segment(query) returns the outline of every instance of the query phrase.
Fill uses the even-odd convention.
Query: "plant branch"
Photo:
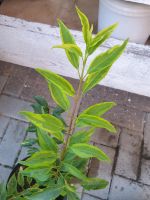
[[[85,58],[83,60],[83,65],[81,74],[79,78],[80,78],[80,80],[77,92],[74,98],[74,103],[73,107],[71,111],[69,124],[67,134],[66,140],[63,148],[61,156],[61,160],[65,159],[64,158],[65,153],[69,143],[71,135],[72,135],[75,128],[76,117],[77,117],[79,111],[80,105],[82,98],[82,87],[84,78],[84,74],[87,58],[88,56],[85,55]]]

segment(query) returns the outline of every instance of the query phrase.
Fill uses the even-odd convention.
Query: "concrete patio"
[[[114,109],[105,116],[108,119],[116,125],[118,132],[116,136],[111,135],[105,131],[99,129],[91,141],[96,145],[100,146],[108,154],[112,160],[111,165],[97,162],[97,160],[93,159],[89,169],[89,176],[92,175],[107,179],[110,183],[109,187],[105,190],[99,191],[84,192],[82,200],[125,200],[129,199],[136,200],[146,200],[150,199],[150,98],[102,86],[97,86],[94,90],[86,95],[84,104],[81,104],[81,110],[94,103],[104,101],[114,101],[118,104]],[[32,97],[35,95],[43,95],[49,102],[50,108],[55,106],[50,97],[45,81],[32,69],[0,61],[0,65],[0,183],[3,179],[6,181],[9,174],[18,159],[24,158],[26,153],[25,149],[21,149],[20,142],[24,140],[27,137],[25,131],[27,124],[18,114],[19,110],[31,110],[30,105],[33,102]],[[76,89],[77,86],[77,81],[69,79]]]

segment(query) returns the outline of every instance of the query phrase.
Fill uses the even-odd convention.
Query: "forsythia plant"
[[[96,128],[103,128],[112,133],[116,133],[115,127],[109,122],[103,118],[102,119],[103,114],[110,110],[116,104],[112,102],[106,102],[94,104],[79,114],[79,109],[82,97],[90,90],[94,87],[106,76],[114,62],[119,58],[125,49],[128,41],[124,41],[123,44],[115,46],[95,57],[86,70],[85,70],[88,58],[106,39],[108,39],[117,26],[117,23],[101,31],[93,37],[92,34],[93,27],[91,27],[87,18],[77,7],[76,10],[81,21],[83,36],[86,46],[84,53],[76,43],[72,34],[62,21],[58,21],[60,29],[60,33],[62,41],[61,45],[54,46],[54,48],[61,48],[65,50],[68,59],[72,65],[77,71],[79,75],[79,84],[76,92],[72,86],[67,80],[51,71],[38,68],[36,71],[44,77],[47,82],[51,95],[51,96],[58,106],[54,109],[50,110],[47,102],[41,97],[37,96],[35,97],[36,103],[32,105],[34,112],[21,111],[21,114],[27,118],[30,123],[28,131],[36,133],[34,138],[26,140],[22,145],[29,147],[28,155],[29,157],[25,160],[20,162],[21,166],[17,173],[17,174],[12,175],[6,186],[0,185],[1,190],[0,199],[5,200],[53,200],[58,199],[79,200],[76,186],[73,179],[77,179],[78,181],[85,190],[94,190],[106,188],[108,184],[106,180],[95,178],[90,178],[86,176],[86,166],[89,159],[94,157],[98,159],[99,161],[110,162],[109,157],[99,148],[90,144],[90,139]],[[68,120],[66,122],[61,115],[64,112],[68,112]],[[71,106],[69,97],[73,97],[73,106]]]

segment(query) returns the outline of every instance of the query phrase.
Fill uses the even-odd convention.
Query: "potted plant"
[[[94,58],[87,70],[85,70],[87,61],[90,55],[109,37],[116,27],[117,23],[111,26],[98,33],[96,36],[92,37],[92,29],[86,16],[77,8],[76,9],[81,21],[83,35],[86,46],[85,52],[82,52],[80,48],[76,43],[69,29],[59,20],[60,33],[62,41],[61,45],[54,46],[54,48],[60,48],[64,49],[70,62],[77,71],[79,75],[79,84],[76,92],[73,87],[66,79],[55,73],[49,70],[39,69],[39,68],[35,70],[46,79],[52,97],[58,106],[54,109],[50,110],[47,102],[40,96],[35,97],[36,103],[32,105],[34,112],[23,111],[20,113],[30,121],[28,131],[36,133],[36,137],[27,140],[22,144],[29,147],[29,157],[24,160],[19,162],[20,163],[11,175],[6,186],[1,184],[0,187],[0,199],[5,200],[53,200],[58,199],[77,200],[79,199],[75,182],[78,181],[85,190],[94,190],[106,188],[108,184],[107,180],[96,178],[89,178],[86,174],[86,167],[89,159],[94,157],[101,161],[110,162],[109,157],[99,148],[90,144],[90,137],[94,134],[95,128],[104,128],[112,133],[116,133],[115,127],[109,122],[101,117],[116,104],[112,102],[104,102],[96,104],[79,113],[79,110],[82,97],[90,90],[98,84],[108,73],[112,65],[119,57],[123,52],[127,44],[127,40],[120,45],[115,46]],[[64,112],[68,112],[68,119],[66,122],[61,115]],[[69,97],[73,97],[73,105],[71,106]],[[83,63],[80,65],[80,61]]]

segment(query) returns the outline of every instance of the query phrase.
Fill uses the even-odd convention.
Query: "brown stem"
[[[77,92],[74,98],[74,104],[72,109],[71,112],[70,118],[69,125],[66,138],[65,144],[64,144],[61,156],[61,160],[63,160],[70,140],[71,135],[72,135],[75,128],[75,124],[77,116],[79,111],[80,105],[82,98],[82,87],[83,83],[84,71],[86,63],[87,57],[85,57],[85,59],[83,61],[83,67],[82,72],[80,78],[80,80]]]

